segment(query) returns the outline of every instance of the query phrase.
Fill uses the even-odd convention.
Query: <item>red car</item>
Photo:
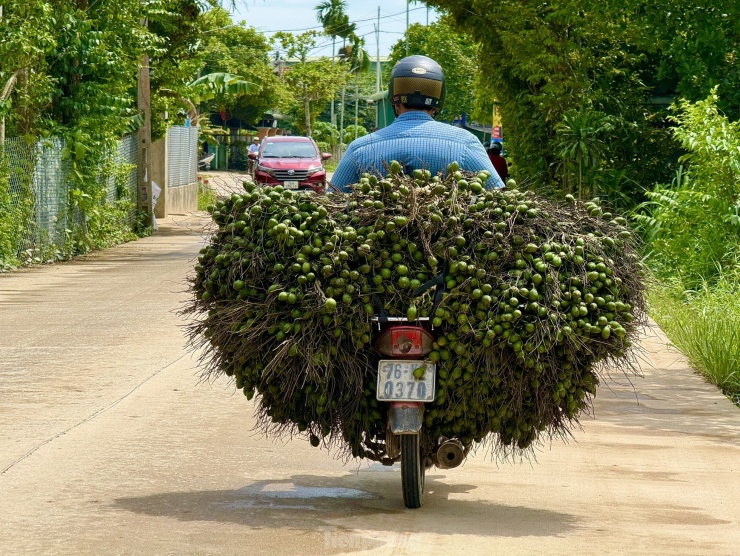
[[[326,172],[323,166],[322,162],[332,157],[330,153],[320,153],[315,143],[310,137],[292,136],[272,136],[263,139],[258,153],[250,153],[249,157],[255,159],[254,179],[257,184],[273,185],[281,185],[286,189],[301,190],[312,189],[319,194],[326,191]]]

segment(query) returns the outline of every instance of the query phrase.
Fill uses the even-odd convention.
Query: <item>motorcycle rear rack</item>
[[[371,322],[377,324],[378,330],[381,330],[381,325],[384,323],[396,323],[409,322],[406,317],[387,317],[381,321],[380,317],[376,316],[371,317]],[[419,317],[414,321],[409,323],[412,324],[418,322],[423,322],[428,323],[432,320],[428,317]],[[434,330],[434,326],[432,324],[431,329]]]
[[[409,322],[406,317],[386,317],[387,322]],[[428,317],[418,317],[414,322],[418,321],[422,321],[426,322],[431,319]],[[380,322],[379,316],[373,316],[371,319],[372,322]]]

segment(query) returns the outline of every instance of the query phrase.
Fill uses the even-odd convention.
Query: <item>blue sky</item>
[[[316,19],[315,7],[322,0],[236,0],[237,9],[233,16],[234,21],[246,20],[247,25],[255,27],[264,32],[305,30],[309,28],[321,28]],[[376,53],[376,38],[374,26],[377,21],[377,11],[379,6],[381,11],[380,30],[380,56],[387,56],[391,48],[403,35],[406,25],[406,0],[347,0],[347,12],[351,21],[357,22],[357,33],[365,38],[367,51],[374,57]],[[421,3],[416,4],[412,1],[409,6],[409,23],[427,23],[427,12],[430,23],[438,17],[435,11],[427,8]],[[327,39],[313,54],[331,56],[331,41]]]

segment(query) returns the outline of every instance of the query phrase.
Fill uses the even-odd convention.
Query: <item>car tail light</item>
[[[380,337],[376,344],[376,350],[383,355],[388,356],[404,357],[411,356],[424,356],[431,352],[434,339],[428,331],[420,327],[414,326],[394,326],[385,331]]]

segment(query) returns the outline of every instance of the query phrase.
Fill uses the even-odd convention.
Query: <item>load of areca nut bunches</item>
[[[582,203],[568,196],[564,202],[552,202],[530,191],[483,189],[488,173],[463,174],[453,162],[444,176],[418,170],[407,176],[394,161],[386,178],[364,175],[349,194],[316,195],[244,183],[245,190],[210,207],[215,226],[209,244],[201,250],[192,284],[193,297],[184,312],[192,317],[189,344],[201,350],[206,376],[227,374],[250,400],[257,394],[257,413],[260,429],[271,435],[305,435],[313,444],[339,448],[346,455],[381,460],[386,457],[385,444],[388,404],[376,400],[377,356],[373,344],[373,318],[382,307],[388,315],[431,320],[436,340],[427,358],[438,366],[434,401],[425,405],[423,434],[429,443],[441,437],[458,439],[466,447],[489,441],[498,454],[519,454],[538,440],[567,435],[581,413],[588,410],[602,369],[631,369],[634,358],[631,347],[646,320],[643,278],[634,238],[623,219],[602,210],[597,202]],[[418,290],[437,276],[445,291],[435,304],[435,289]]]

